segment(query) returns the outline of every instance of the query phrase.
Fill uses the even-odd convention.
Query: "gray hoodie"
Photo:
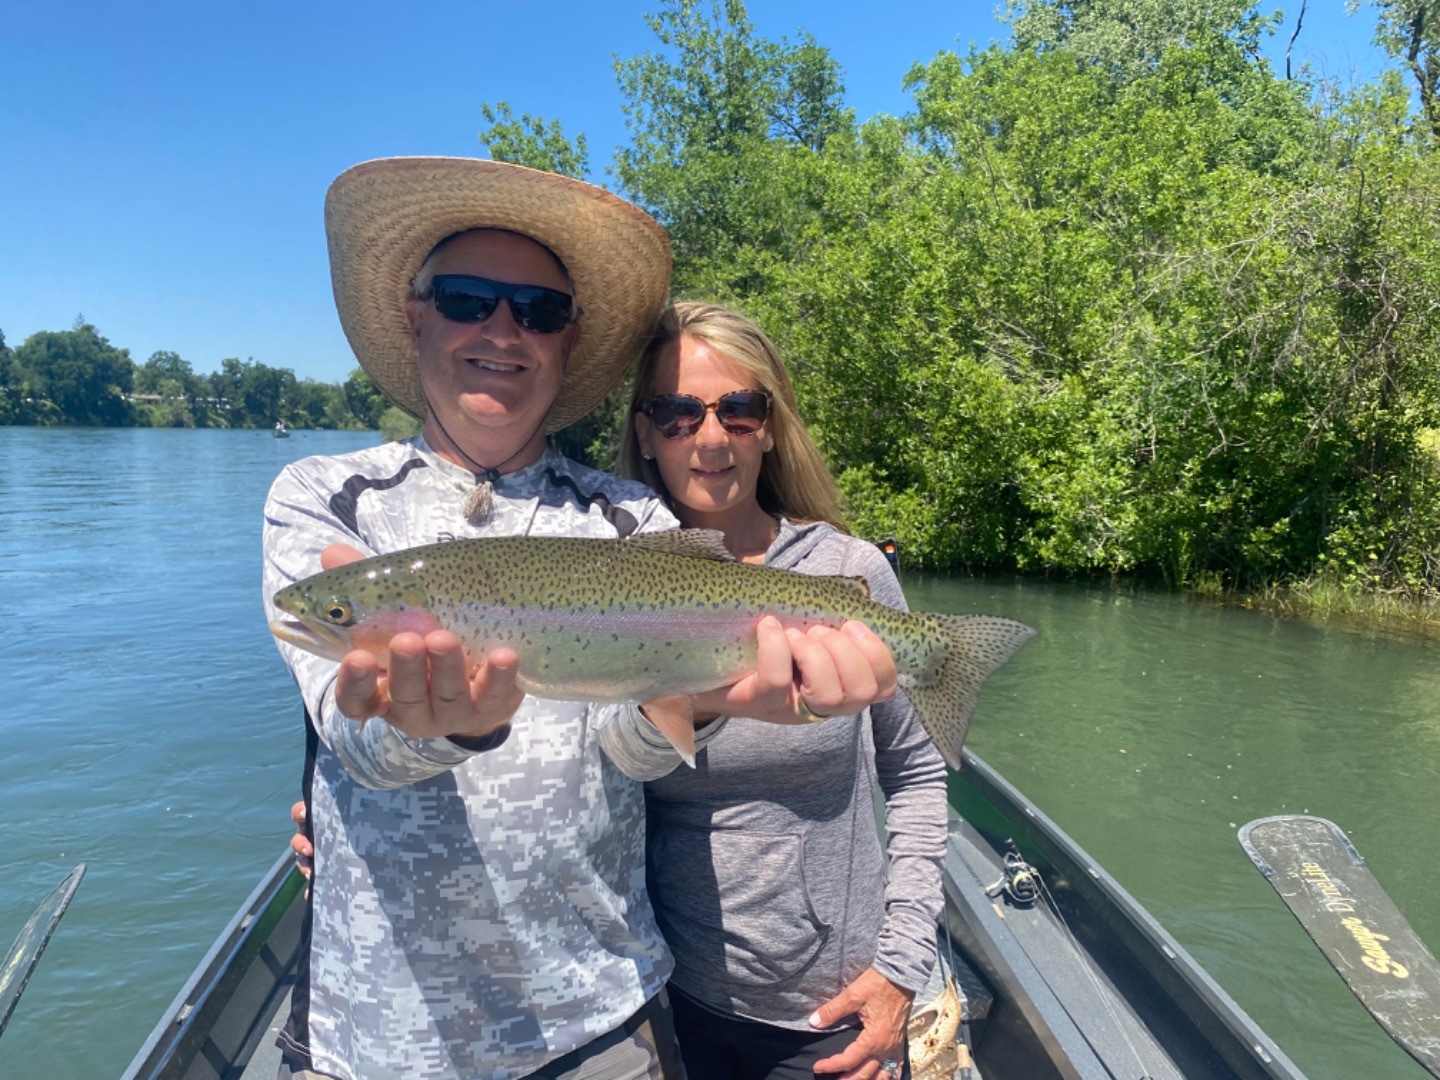
[[[870,966],[903,989],[919,990],[933,965],[946,825],[945,767],[902,693],[859,714],[809,725],[783,726],[736,718],[707,731],[694,768],[676,767],[680,760],[631,708],[602,737],[602,746],[629,775],[647,780],[648,888],[662,931],[676,959],[672,985],[716,1012],[809,1031],[808,1016]],[[784,521],[765,565],[816,575],[837,574],[866,577],[875,600],[904,610],[904,596],[881,551],[824,523],[799,526]],[[886,798],[888,859],[880,846],[872,796],[877,781]],[[642,743],[654,751],[631,757]]]

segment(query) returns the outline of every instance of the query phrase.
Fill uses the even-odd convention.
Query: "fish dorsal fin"
[[[824,581],[853,591],[866,599],[871,599],[870,587],[868,582],[865,578],[856,576],[823,575],[818,576],[817,580]]]
[[[623,542],[652,551],[696,558],[731,562],[736,561],[724,544],[724,534],[716,530],[694,529],[673,529],[668,531],[633,534]]]

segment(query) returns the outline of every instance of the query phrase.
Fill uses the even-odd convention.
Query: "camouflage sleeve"
[[[946,767],[902,692],[894,697],[871,707],[877,774],[886,802],[888,875],[885,893],[886,915],[877,941],[874,968],[897,986],[916,992],[925,984],[936,957],[936,921],[943,906],[942,871],[947,829]],[[883,554],[870,544],[857,545],[846,572],[862,574],[870,583],[874,600],[907,611],[902,590]]]
[[[354,721],[341,714],[335,704],[333,691],[339,665],[277,640],[277,647],[296,681],[320,736],[358,783],[373,789],[398,788],[446,771],[475,754],[445,739],[423,740],[410,739],[382,720]],[[278,615],[270,600],[281,587],[321,571],[320,552],[333,543],[347,544],[367,555],[376,554],[364,538],[347,528],[330,509],[327,495],[295,465],[286,468],[272,486],[265,507],[262,545],[264,602],[267,621]]]

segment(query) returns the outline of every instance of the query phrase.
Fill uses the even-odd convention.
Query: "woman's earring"
[[[774,442],[773,437],[767,436],[767,439],[763,451],[768,453],[774,449]]]
[[[654,461],[654,455],[649,453],[642,453],[642,458],[646,461]]]

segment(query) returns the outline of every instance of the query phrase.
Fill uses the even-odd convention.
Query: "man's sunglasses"
[[[485,322],[497,309],[502,298],[507,301],[517,326],[536,333],[548,334],[560,332],[573,320],[574,300],[569,294],[543,286],[499,282],[478,276],[454,274],[438,274],[433,277],[427,299],[433,300],[436,311],[447,320],[464,323]]]
[[[768,417],[770,394],[759,390],[739,390],[724,394],[716,401],[708,404],[693,395],[668,394],[655,397],[645,404],[642,411],[650,418],[659,434],[668,439],[686,438],[694,434],[703,426],[707,412],[713,410],[723,429],[733,435],[753,435],[760,430]]]

